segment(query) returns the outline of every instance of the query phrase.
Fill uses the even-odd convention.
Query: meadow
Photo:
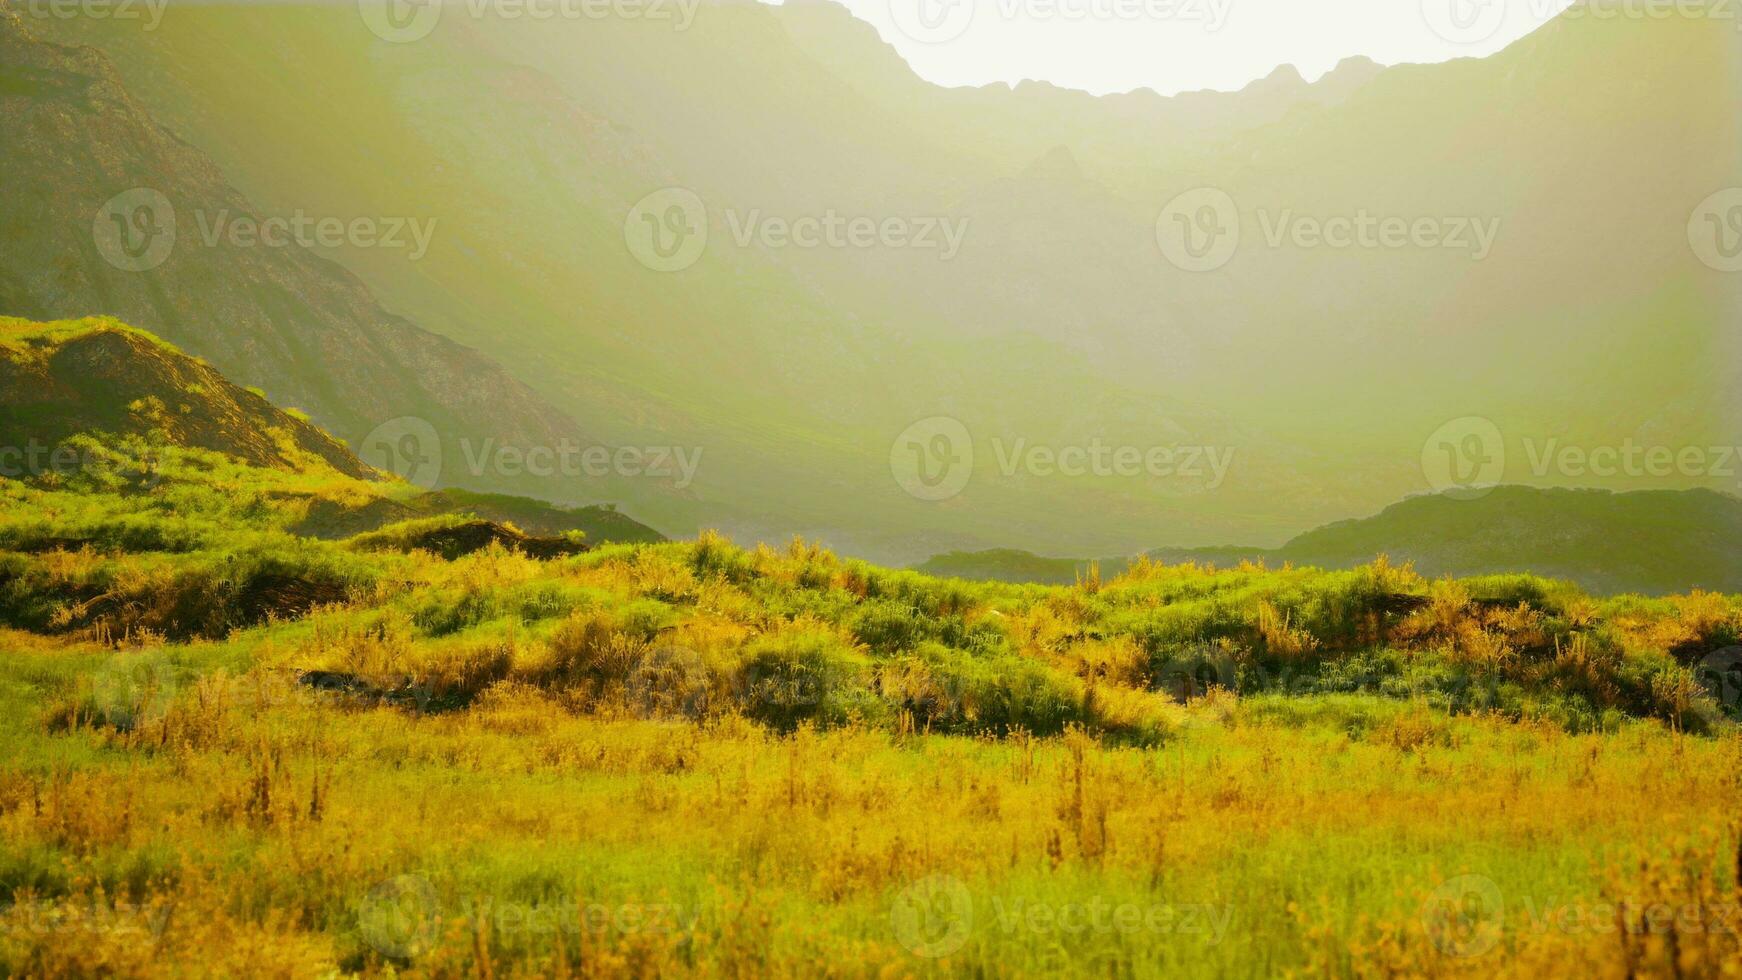
[[[410,488],[338,475],[313,459],[292,470],[253,467],[201,450],[92,437],[79,443],[81,467],[0,484],[0,723],[3,733],[0,971],[32,975],[957,976],[1454,976],[1458,975],[1735,976],[1742,972],[1742,747],[1726,682],[1705,668],[1742,636],[1742,600],[1734,596],[1598,597],[1528,575],[1433,581],[1382,561],[1354,570],[1142,564],[1068,586],[976,584],[875,567],[806,543],[745,549],[711,533],[693,541],[607,545],[542,560],[501,541],[449,558],[419,546],[466,517],[429,517],[331,541],[299,535],[312,513],[362,507]]]

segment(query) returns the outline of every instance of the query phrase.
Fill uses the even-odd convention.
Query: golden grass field
[[[311,461],[298,471],[250,467],[208,452],[118,441],[80,444],[92,467],[0,487],[0,973],[33,976],[693,976],[1718,977],[1742,975],[1742,736],[1734,719],[1742,596],[1598,597],[1527,575],[1431,580],[1383,561],[1350,571],[1147,564],[1066,587],[972,583],[880,568],[811,545],[741,548],[712,533],[690,542],[608,545],[538,560],[500,542],[446,559],[420,546],[466,520],[432,517],[332,541],[296,533],[319,508],[372,506],[410,487],[349,479]]]
[[[497,685],[466,712],[429,716],[329,699],[260,673],[197,681],[130,733],[89,727],[53,732],[15,720],[0,801],[12,903],[0,948],[7,972],[43,976],[318,975],[341,971],[437,976],[872,975],[1733,976],[1742,971],[1737,872],[1742,739],[1689,736],[1642,723],[1615,734],[1572,735],[1550,725],[1438,716],[1418,706],[1208,696],[1172,712],[1173,736],[1157,747],[1116,747],[1075,729],[1057,737],[966,738],[845,727],[780,735],[733,717],[698,723],[577,716],[545,692]],[[76,653],[14,638],[13,686]],[[1372,722],[1360,736],[1337,723],[1359,715]]]
[[[4,634],[7,760],[0,769],[1,882],[11,895],[0,950],[6,972],[39,976],[322,975],[1129,976],[1736,976],[1740,971],[1742,737],[1727,723],[1696,734],[1664,718],[1626,718],[1580,733],[1559,717],[1439,707],[1435,696],[1205,690],[1182,698],[1124,688],[1106,641],[1069,640],[1093,603],[1133,601],[1162,582],[1203,586],[1298,573],[1154,568],[1072,589],[990,588],[958,611],[1013,636],[1017,656],[1047,663],[1094,706],[1044,737],[1025,730],[928,732],[910,710],[773,723],[741,701],[698,708],[695,691],[746,667],[720,662],[772,637],[828,633],[843,651],[862,650],[838,626],[788,620],[749,600],[761,584],[828,595],[865,571],[811,549],[743,552],[715,540],[608,550],[562,562],[536,562],[497,548],[449,563],[418,552],[389,558],[400,579],[365,598],[209,641]],[[468,627],[439,639],[376,608],[442,593],[444,610],[501,590],[555,585],[593,591],[594,603],[546,623]],[[701,655],[702,674],[632,672],[662,649],[634,636],[625,610],[658,594],[679,616],[661,635]],[[1694,596],[1632,623],[1634,642],[1734,615],[1729,601]],[[389,683],[321,690],[297,679],[317,667],[347,678],[418,677],[410,695]],[[919,684],[916,662],[872,658],[882,691]],[[31,558],[75,579],[105,561],[88,553]],[[797,688],[763,694],[784,709],[820,706],[826,695]],[[1494,657],[1499,629],[1448,646]],[[1299,629],[1272,642],[1287,657],[1316,642]],[[1381,568],[1393,588],[1447,589]],[[693,571],[742,561],[741,577]],[[441,592],[462,582],[474,599]]]

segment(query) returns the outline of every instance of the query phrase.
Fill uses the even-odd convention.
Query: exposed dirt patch
[[[450,560],[483,550],[496,543],[518,550],[531,557],[543,560],[579,554],[588,550],[588,545],[559,537],[536,537],[527,535],[509,526],[491,521],[472,521],[430,531],[412,538],[407,543],[407,549],[426,550]]]

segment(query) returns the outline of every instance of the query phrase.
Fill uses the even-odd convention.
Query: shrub
[[[871,672],[868,659],[833,634],[816,629],[804,629],[755,640],[746,650],[738,685],[738,697],[745,714],[784,730],[792,730],[802,721],[811,720],[827,724],[841,724],[856,716],[880,715],[884,712],[867,687]]]

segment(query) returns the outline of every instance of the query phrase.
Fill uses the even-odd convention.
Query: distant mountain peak
[[[362,479],[385,479],[385,475],[362,462],[342,444],[300,415],[274,407],[261,393],[236,386],[210,366],[150,334],[104,317],[44,324],[0,316],[0,426],[17,445],[33,441],[53,451],[71,436],[95,433],[151,436],[172,445],[220,452],[255,466],[300,471],[316,458],[341,474]]]
[[[1082,180],[1084,175],[1074,154],[1069,148],[1061,144],[1053,147],[1032,162],[1025,170],[1025,176],[1057,180]]]
[[[1365,56],[1352,56],[1342,60],[1330,71],[1313,84],[1313,91],[1324,101],[1339,101],[1370,82],[1385,70],[1384,66]]]
[[[1251,84],[1246,88],[1292,88],[1303,87],[1308,84],[1298,68],[1292,64],[1282,64],[1272,71],[1268,76]]]

